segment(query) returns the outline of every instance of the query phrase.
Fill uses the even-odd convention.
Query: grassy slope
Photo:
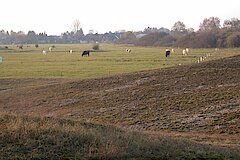
[[[189,140],[182,140],[178,138],[173,139],[165,136],[158,137],[150,136],[113,127],[98,124],[59,119],[47,118],[33,118],[25,116],[16,116],[0,115],[0,125],[1,129],[0,140],[0,159],[236,159],[240,158],[240,155],[235,151],[224,148],[200,144]]]

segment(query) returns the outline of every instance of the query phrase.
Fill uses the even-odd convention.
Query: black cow
[[[90,55],[90,51],[85,50],[84,52],[83,50],[82,56],[87,55],[89,56]]]
[[[170,56],[170,52],[171,54],[170,50],[166,50],[166,54],[165,55],[166,57]]]

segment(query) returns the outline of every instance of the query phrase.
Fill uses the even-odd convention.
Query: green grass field
[[[175,53],[172,53],[169,58],[165,58],[165,48],[152,48],[118,45],[100,44],[100,50],[91,53],[89,57],[82,57],[81,54],[83,50],[92,50],[92,44],[75,44],[73,45],[56,45],[52,52],[48,52],[46,56],[41,53],[44,48],[47,52],[50,45],[41,45],[37,48],[33,45],[25,45],[22,50],[15,45],[10,45],[7,49],[3,48],[6,46],[0,46],[0,54],[3,58],[3,62],[0,65],[0,78],[90,78],[114,75],[124,73],[128,73],[138,71],[169,67],[179,65],[183,65],[197,62],[197,60],[200,56],[204,56],[210,52],[212,56],[208,57],[207,60],[211,60],[229,56],[236,55],[240,49],[223,49],[217,52],[212,49],[191,49],[188,56],[183,56],[181,53],[182,49],[175,49]],[[125,52],[126,48],[130,48],[133,52],[129,53]],[[74,50],[72,54],[68,53],[70,49]]]

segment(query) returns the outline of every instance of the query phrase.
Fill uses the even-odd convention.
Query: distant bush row
[[[181,47],[202,48],[213,48],[220,47],[218,48],[236,47],[240,47],[240,32],[238,31],[234,32],[223,30],[219,30],[214,32],[209,31],[203,32],[198,32],[188,33],[183,35],[179,37],[175,37],[174,34],[160,33],[152,33],[145,36],[135,41],[135,44],[141,46],[166,46]]]

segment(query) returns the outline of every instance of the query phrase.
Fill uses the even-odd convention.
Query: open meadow
[[[222,49],[216,52],[214,49],[192,49],[187,57],[182,55],[182,49],[175,49],[175,53],[172,53],[170,57],[166,58],[165,55],[165,48],[149,48],[129,46],[120,45],[100,44],[100,50],[91,52],[89,57],[82,57],[83,50],[92,50],[92,44],[75,44],[71,45],[55,45],[51,53],[47,49],[53,45],[41,45],[37,48],[33,45],[24,45],[22,50],[15,45],[8,45],[8,49],[3,48],[6,46],[0,46],[0,54],[3,58],[3,62],[0,67],[1,67],[0,78],[93,78],[107,76],[146,70],[155,69],[187,64],[196,63],[201,56],[206,56],[207,53],[212,55],[205,60],[211,60],[235,55],[239,53],[239,49]],[[43,48],[47,53],[46,55],[42,54]],[[131,53],[126,52],[127,48],[131,49]],[[69,53],[70,50],[74,50],[72,54]]]
[[[91,52],[89,56],[82,57],[83,50],[92,50],[92,44],[70,45],[56,44],[50,53],[48,49],[51,45],[39,45],[38,49],[34,45],[24,46],[21,50],[15,45],[0,46],[0,56],[4,59],[0,66],[0,159],[222,159],[240,159],[240,48],[214,50],[216,49],[191,49],[187,56],[182,56],[182,49],[175,48],[175,52],[169,57],[165,57],[165,48],[141,47],[124,45],[100,44],[100,50]],[[206,58],[203,62],[197,63],[201,56]],[[42,54],[43,49],[47,50],[47,55]],[[131,49],[131,53],[126,52],[126,48]],[[73,53],[68,52],[73,49]]]

